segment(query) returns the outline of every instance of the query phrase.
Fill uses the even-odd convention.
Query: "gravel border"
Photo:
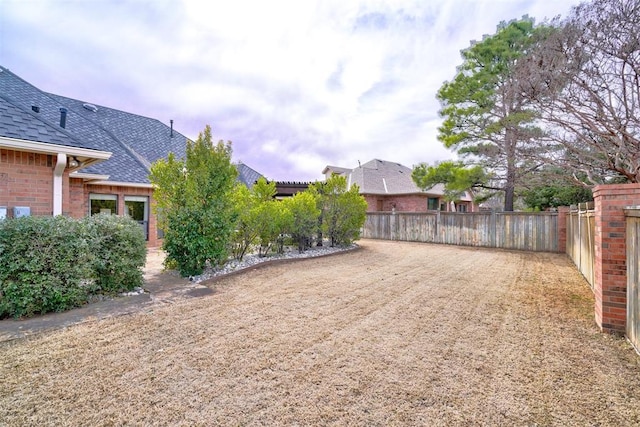
[[[219,277],[224,276],[251,268],[269,262],[320,257],[357,249],[359,246],[353,242],[350,246],[330,247],[331,246],[314,247],[308,249],[304,252],[300,253],[295,249],[286,250],[284,254],[273,254],[261,257],[257,254],[253,254],[245,255],[241,261],[235,259],[231,260],[222,266],[213,268],[209,267],[200,275],[188,277],[190,281],[197,284]]]

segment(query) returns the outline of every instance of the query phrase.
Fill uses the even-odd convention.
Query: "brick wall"
[[[12,208],[16,206],[30,206],[32,215],[53,215],[53,179],[56,157],[50,155],[10,150],[0,148],[0,206],[7,206],[11,216]],[[150,204],[153,190],[149,188],[93,185],[84,183],[82,179],[69,178],[69,170],[65,170],[63,174],[62,197],[62,213],[77,219],[89,214],[89,193],[112,194],[118,196],[118,214],[125,213],[125,205],[124,196],[140,196],[149,197]],[[148,246],[158,246],[162,242],[157,239],[157,222],[155,216],[149,211],[149,235]]]
[[[85,187],[83,179],[73,178],[69,180],[69,185],[66,185],[68,197],[63,202],[63,214],[76,218],[81,218],[88,215],[89,210],[88,207],[88,193],[85,193]]]
[[[149,208],[148,239],[147,246],[152,247],[160,246],[161,242],[157,237],[157,222],[156,217],[151,211],[153,189],[149,188],[137,187],[111,186],[86,184],[83,189],[84,211],[83,216],[89,213],[89,193],[117,195],[117,209],[118,215],[123,215],[125,211],[125,196],[138,196],[149,197]]]
[[[398,212],[426,212],[428,208],[428,195],[416,194],[410,194],[408,195],[364,195],[368,205],[367,212],[389,212],[395,209]],[[470,202],[460,202],[455,206],[466,205],[466,212],[472,212],[477,210],[475,206]],[[450,203],[446,203],[442,198],[438,198],[438,207],[445,202],[446,212],[451,209]]]
[[[0,206],[8,206],[10,213],[14,206],[30,206],[32,215],[53,215],[53,173],[56,159],[50,155],[0,149]]]
[[[390,196],[376,195],[364,195],[368,205],[367,211],[370,212],[384,211],[388,212],[394,209],[398,212],[425,212],[427,209],[427,197],[420,195],[394,195]]]
[[[624,333],[626,324],[627,281],[626,268],[626,223],[624,207],[640,204],[640,184],[598,185],[593,189],[595,212],[595,252],[594,275],[595,317],[596,322],[603,331],[615,333]]]

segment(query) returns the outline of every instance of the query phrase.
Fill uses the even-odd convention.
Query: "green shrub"
[[[206,250],[206,246],[211,240],[208,235],[204,233],[203,212],[199,210],[185,208],[183,210],[174,212],[170,215],[167,215],[167,226],[163,242],[163,248],[167,254],[165,261],[165,267],[171,263],[176,265],[180,274],[184,277],[201,274],[206,264],[208,251]]]
[[[235,219],[233,191],[238,171],[231,161],[231,144],[220,142],[213,144],[210,126],[206,126],[195,142],[188,141],[184,159],[177,159],[171,152],[167,159],[160,159],[151,166],[150,179],[154,188],[155,211],[159,214],[159,226],[164,232],[163,248],[167,253],[167,262],[176,264],[182,276],[200,274],[208,263],[218,265],[226,262],[234,231]],[[242,243],[241,235],[233,244]]]
[[[306,191],[296,194],[292,197],[283,200],[284,207],[289,213],[287,214],[288,220],[287,228],[288,232],[297,245],[300,253],[309,248],[313,239],[313,235],[317,228],[318,220],[320,212],[316,205],[316,200],[313,194]]]
[[[146,260],[146,244],[143,230],[138,223],[129,218],[110,215],[96,215],[85,219],[91,237],[92,267],[96,292],[111,295],[132,290],[137,287],[141,287],[143,283],[143,276],[142,269]]]
[[[331,246],[342,245],[347,246],[360,237],[360,231],[366,219],[367,203],[363,196],[359,194],[359,187],[354,184],[349,187],[347,183],[346,177],[335,175],[323,182],[312,184],[309,189],[316,198],[318,206],[321,211],[321,223],[319,235],[326,234],[330,240]]]
[[[83,304],[91,290],[86,284],[86,279],[91,276],[91,259],[90,244],[84,223],[64,217],[38,217],[32,216],[0,221],[0,318],[30,316],[51,311],[62,311]]]
[[[32,216],[0,221],[0,318],[11,317],[23,317],[54,311],[63,311],[86,303],[91,294],[112,294],[132,289],[142,284],[142,267],[145,263],[146,249],[143,233],[138,224],[127,218],[101,215],[77,220],[61,216],[51,217]]]

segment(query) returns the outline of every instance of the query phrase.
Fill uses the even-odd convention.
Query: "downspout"
[[[66,154],[62,153],[58,153],[57,160],[54,170],[53,183],[53,216],[60,215],[62,214],[62,209],[63,195],[62,191],[63,183],[63,174],[67,164],[67,158]]]

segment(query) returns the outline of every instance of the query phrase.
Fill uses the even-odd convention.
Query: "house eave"
[[[78,172],[74,172],[69,175],[71,179],[72,178],[77,178],[81,179],[86,182],[97,181],[105,181],[109,179],[109,175],[95,174]]]
[[[91,163],[95,163],[108,159],[112,156],[111,152],[102,151],[77,147],[73,147],[47,143],[4,137],[0,137],[0,147],[13,150],[33,152],[43,154],[65,154],[69,156],[83,157],[92,160]]]
[[[89,183],[92,185],[110,186],[129,187],[148,188],[152,189],[153,185],[149,183],[122,182],[116,181],[101,180],[99,181],[94,181]]]

